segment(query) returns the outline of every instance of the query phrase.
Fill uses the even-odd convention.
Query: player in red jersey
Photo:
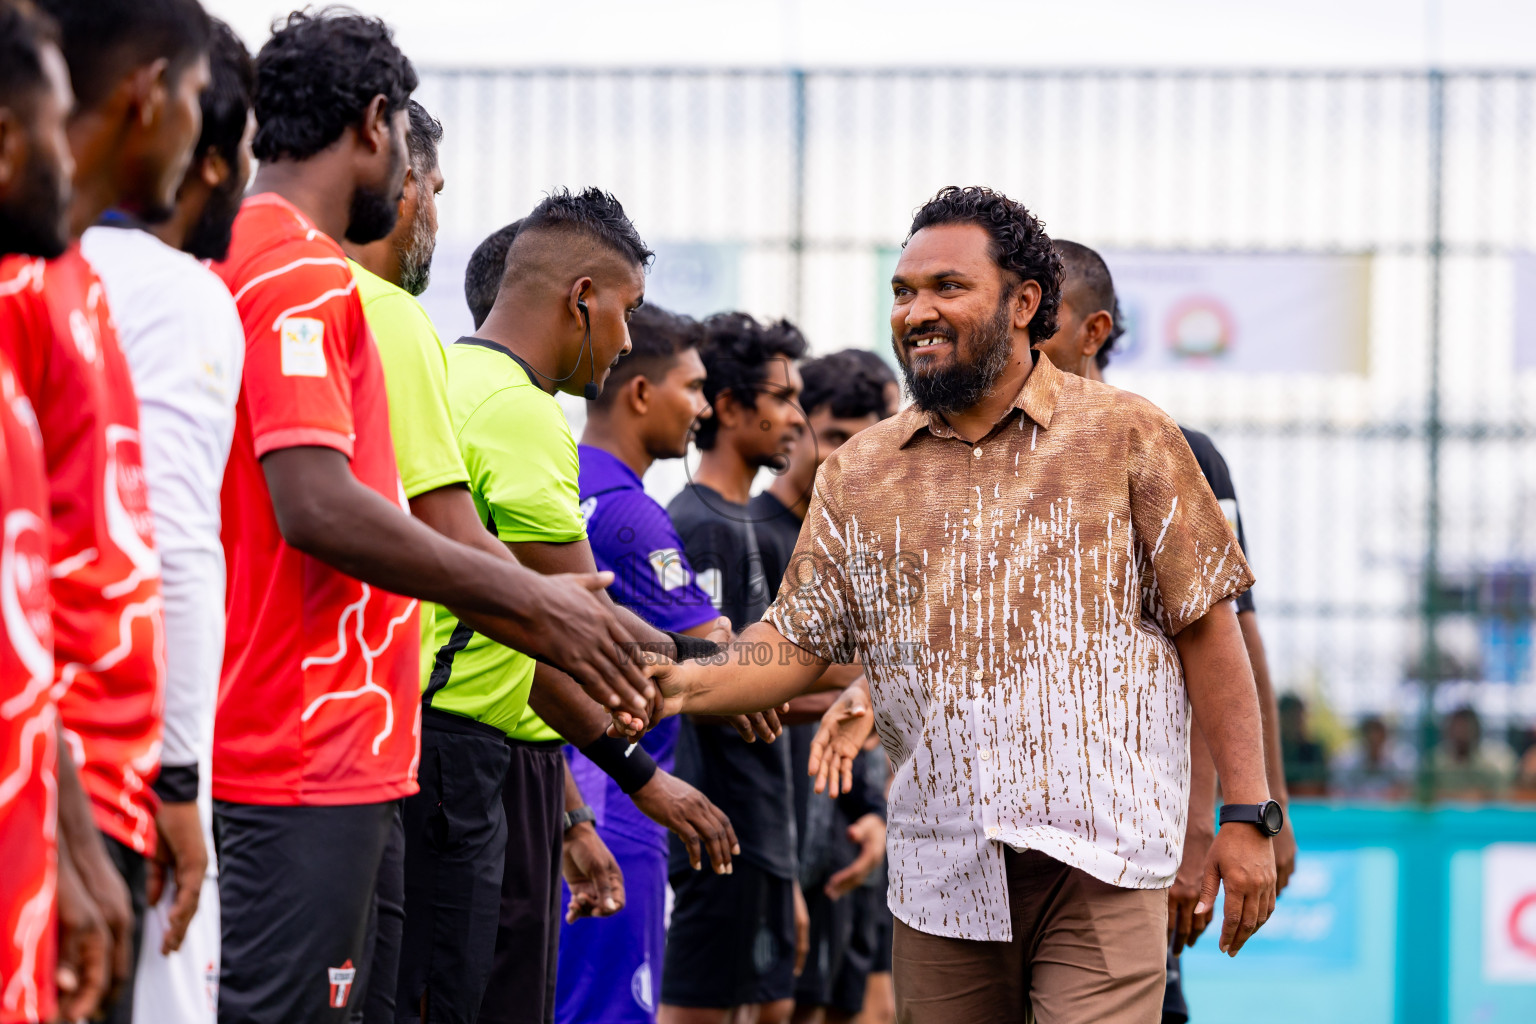
[[[396,470],[382,367],[338,239],[367,243],[386,236],[394,225],[405,180],[407,105],[417,76],[381,21],[343,12],[291,14],[257,55],[255,152],[261,168],[238,218],[228,259],[214,268],[234,294],[247,336],[243,380],[223,494],[223,534],[229,574],[227,640],[215,730],[213,780],[223,916],[219,1014],[222,1021],[332,1021],[355,1015],[373,980],[393,993],[395,952],[375,921],[381,907],[396,916],[403,887],[398,802],[415,791],[420,722],[418,598],[473,613],[493,638],[545,656],[576,676],[594,697],[644,710],[651,687],[621,651],[631,636],[599,593],[611,578],[598,572],[551,578],[442,536],[409,516]]]
[[[0,624],[0,847],[0,864],[5,864],[6,884],[0,891],[0,1024],[24,1024],[51,1019],[60,1009],[71,1020],[94,1011],[105,986],[108,933],[94,902],[84,892],[67,850],[58,848],[57,711],[50,693],[53,680],[52,607],[48,584],[48,492],[36,416],[7,359],[0,354]],[[73,98],[54,23],[25,0],[0,0],[0,254],[58,256],[67,244],[70,182],[74,170],[64,126]]]
[[[137,915],[123,910],[125,895],[141,913],[147,857],[154,849],[157,801],[150,787],[158,768],[163,677],[158,569],[137,442],[138,406],[98,280],[73,241],[63,255],[48,262],[9,255],[0,265],[0,338],[40,422],[50,493],[51,530],[48,555],[56,650],[53,687],[68,749],[81,770],[78,784],[67,770],[60,777],[60,827],[84,883],[116,929],[113,966],[117,989],[107,1020],[129,1020]],[[41,6],[58,22],[76,101],[67,128],[75,169],[69,226],[72,240],[109,205],[147,213],[172,202],[200,126],[199,93],[208,81],[206,16],[194,0],[42,0]],[[80,785],[90,799],[90,817],[79,815],[68,797]],[[106,844],[92,836],[92,820]]]

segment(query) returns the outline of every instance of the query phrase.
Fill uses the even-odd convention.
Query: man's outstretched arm
[[[1218,602],[1200,619],[1187,626],[1173,638],[1183,665],[1186,685],[1196,720],[1210,749],[1221,780],[1224,802],[1239,804],[1260,804],[1270,799],[1265,772],[1261,718],[1252,673],[1231,599]],[[1274,909],[1276,873],[1272,841],[1251,824],[1232,823],[1221,827],[1208,855],[1198,914],[1214,904],[1218,881],[1226,890],[1225,917],[1218,948],[1233,956]]]
[[[762,620],[746,628],[732,643],[722,645],[722,655],[705,661],[653,664],[649,670],[664,696],[664,716],[681,713],[722,716],[751,713],[778,706],[803,693],[819,679],[830,662],[804,650],[781,635],[771,623]]]
[[[593,698],[611,708],[625,706],[644,712],[655,690],[622,651],[635,637],[613,616],[611,604],[599,593],[611,579],[609,573],[547,578],[517,563],[447,539],[354,478],[344,454],[326,447],[292,447],[270,452],[261,460],[279,528],[288,544],[359,580],[395,592],[485,616],[486,634],[494,640],[555,662],[582,683]]]

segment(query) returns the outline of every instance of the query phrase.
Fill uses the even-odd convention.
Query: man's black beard
[[[405,250],[400,257],[400,287],[413,296],[420,296],[427,289],[430,279],[431,264],[435,249],[435,234],[428,229],[423,206],[419,204],[411,226]]]
[[[971,340],[970,353],[962,352],[960,338],[951,338],[955,355],[953,363],[930,372],[914,373],[910,353],[903,359],[901,344],[892,336],[906,389],[919,409],[929,413],[952,414],[972,408],[988,394],[1006,368],[1012,355],[1011,310],[1006,296],[991,320],[977,329]],[[919,328],[912,331],[929,330],[933,328]]]
[[[392,199],[376,189],[359,184],[353,194],[345,236],[347,240],[356,244],[368,244],[386,237],[394,228],[398,218],[399,195]]]
[[[400,182],[392,197],[370,186],[358,184],[353,193],[345,239],[359,245],[371,243],[387,237],[396,225],[404,186],[403,168],[405,163],[404,147],[393,151],[389,172],[385,178],[386,182]]]
[[[243,197],[241,190],[231,187],[233,179],[210,194],[198,219],[190,228],[182,246],[183,250],[199,260],[223,261],[227,256],[232,234],[232,225],[239,211]]]
[[[68,245],[68,201],[56,170],[34,156],[27,164],[23,186],[13,201],[0,208],[0,254],[17,253],[51,259],[61,255]]]

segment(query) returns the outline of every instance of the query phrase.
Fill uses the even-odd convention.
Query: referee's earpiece
[[[590,370],[591,378],[584,388],[584,399],[589,402],[597,401],[599,394],[599,390],[595,380],[595,352],[591,352],[590,345],[590,313],[585,300],[578,299],[576,305],[582,315],[584,323],[584,351],[590,352],[591,364]]]

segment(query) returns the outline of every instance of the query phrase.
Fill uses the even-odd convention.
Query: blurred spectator
[[[1291,796],[1322,796],[1328,791],[1328,769],[1326,756],[1322,746],[1311,736],[1305,702],[1294,693],[1280,696],[1278,703],[1281,722],[1282,756],[1284,761],[1286,784]]]
[[[1488,799],[1504,795],[1513,779],[1515,772],[1514,756],[1505,744],[1483,738],[1481,723],[1476,711],[1471,706],[1463,706],[1452,712],[1444,724],[1441,741],[1434,754],[1433,764],[1438,797],[1454,799]]]
[[[1536,724],[1526,729],[1519,757],[1515,787],[1518,795],[1525,799],[1536,799]]]
[[[1356,746],[1338,759],[1333,772],[1334,791],[1340,795],[1359,799],[1382,800],[1397,800],[1405,797],[1413,777],[1415,758],[1411,748],[1394,738],[1384,720],[1378,715],[1366,715],[1358,723],[1358,741]]]

